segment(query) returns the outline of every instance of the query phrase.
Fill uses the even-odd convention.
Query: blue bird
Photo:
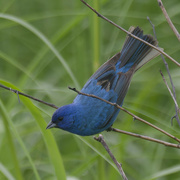
[[[100,67],[90,78],[84,86],[81,91],[81,92],[89,94],[93,94],[114,103],[116,103],[121,106],[122,106],[124,99],[129,87],[133,74],[146,63],[152,59],[160,54],[160,53],[149,46],[128,35],[121,51],[115,55],[109,60]],[[101,132],[111,127],[115,120],[120,110],[113,106],[95,98],[89,97],[82,95],[78,94],[74,100],[72,104],[65,105],[57,109],[54,113],[51,120],[48,125],[46,129],[53,128],[53,127],[62,129],[72,133],[77,134],[83,136],[93,135]],[[143,31],[138,27],[131,27],[129,31],[133,34],[155,46],[159,43],[150,35],[143,35]]]

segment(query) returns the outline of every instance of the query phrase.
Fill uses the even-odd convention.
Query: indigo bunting
[[[81,92],[89,94],[93,94],[114,103],[116,103],[121,106],[122,106],[125,96],[130,85],[131,79],[134,73],[146,63],[161,53],[155,50],[151,47],[128,35],[124,44],[121,51],[115,55],[109,60],[100,67],[90,78],[84,86],[81,91]],[[78,94],[74,100],[72,104],[65,105],[57,109],[54,113],[51,120],[48,125],[46,129],[53,128],[53,127],[62,129],[72,133],[77,134],[83,136],[93,135],[101,132],[111,127],[117,116],[120,110],[113,106],[102,101],[98,99]],[[143,31],[138,27],[131,27],[129,31],[133,34],[155,46],[159,43],[150,35],[143,35]]]

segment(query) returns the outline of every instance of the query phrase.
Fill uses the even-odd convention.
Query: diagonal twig
[[[20,95],[21,95],[34,100],[36,101],[44,104],[54,108],[57,109],[59,108],[55,105],[50,103],[48,103],[46,102],[38,99],[36,98],[21,92],[17,90],[15,90],[11,88],[5,86],[1,84],[0,83],[0,87],[10,91],[18,95]],[[18,102],[19,100],[19,96],[18,97]]]
[[[161,0],[157,0],[160,7],[168,23],[170,27],[173,31],[179,41],[180,41],[180,35],[176,28],[172,22],[163,4]]]
[[[101,143],[106,150],[110,156],[112,160],[113,160],[119,171],[123,179],[124,180],[128,180],[128,179],[125,174],[122,167],[122,164],[118,162],[110,150],[103,137],[100,133],[98,137],[94,137],[95,140]]]
[[[83,0],[80,1],[83,3],[94,12],[98,15],[97,16],[105,20],[113,25],[127,34],[132,37],[150,46],[155,49],[162,54],[168,58],[178,66],[180,67],[180,63],[179,63],[174,59],[158,47],[154,46],[151,44],[136,36],[131,33],[115,23],[104,16],[102,15],[93,8],[87,3]]]
[[[108,130],[124,134],[139,138],[144,139],[149,141],[154,142],[165,145],[166,146],[172,147],[180,149],[180,144],[168,143],[170,142],[163,141],[158,139],[152,138],[151,137],[138,134],[129,132],[114,128],[110,127],[112,128],[108,129]]]

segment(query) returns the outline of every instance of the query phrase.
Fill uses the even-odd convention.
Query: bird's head
[[[69,131],[73,128],[73,126],[76,116],[76,106],[73,104],[68,104],[70,105],[66,105],[59,108],[55,111],[53,115],[51,120],[47,126],[46,129],[54,128],[58,128]]]

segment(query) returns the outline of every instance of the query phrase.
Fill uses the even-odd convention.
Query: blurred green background
[[[61,106],[72,102],[76,94],[68,89],[68,86],[75,87],[80,90],[88,79],[97,68],[116,53],[120,51],[125,39],[126,34],[98,17],[78,0],[0,0],[0,83],[19,90],[48,102]],[[117,180],[122,178],[101,144],[95,141],[92,136],[88,137],[80,137],[57,129],[45,130],[46,125],[49,121],[55,109],[49,107],[22,97],[19,104],[17,95],[0,88],[0,180],[6,180],[23,179],[30,180],[34,179],[57,180]],[[176,149],[121,134],[110,132],[102,132],[103,136],[117,159],[121,163],[128,178],[132,180],[147,180],[151,179],[166,180],[178,180],[180,176],[180,151]],[[172,127],[170,119],[175,113],[174,104],[159,72],[160,68],[169,83],[166,70],[161,58],[158,57],[146,65],[135,74],[132,80],[131,86],[125,99],[123,107],[174,135],[180,138],[179,132],[180,128],[175,120]],[[101,13],[126,29],[133,25],[139,26],[148,34],[153,34],[153,30],[147,18],[148,15],[155,26],[159,44],[167,53],[180,63],[180,43],[168,25],[156,1],[148,0],[98,0],[89,1],[88,2]],[[145,135],[176,143],[171,139],[142,123],[135,121],[127,114],[121,111],[113,127]],[[179,0],[170,1],[166,0],[164,4],[175,26],[180,32],[180,4]],[[168,63],[175,87],[176,87],[177,101],[180,102],[180,69],[167,58]]]

